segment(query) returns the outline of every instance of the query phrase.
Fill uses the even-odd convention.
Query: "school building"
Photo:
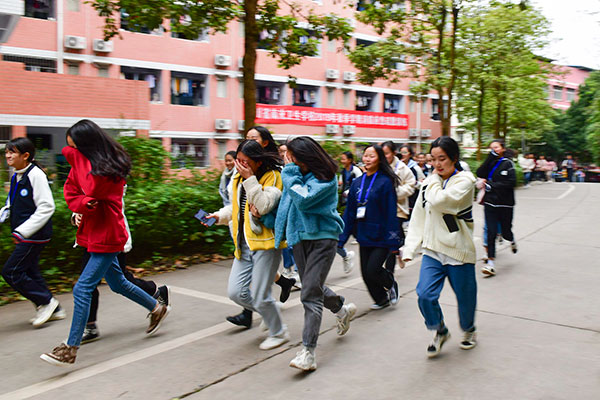
[[[146,135],[161,142],[175,156],[184,155],[199,167],[218,165],[225,152],[236,147],[243,130],[242,67],[244,26],[237,22],[231,23],[227,34],[206,35],[190,38],[161,29],[132,32],[126,11],[120,15],[120,36],[106,42],[102,40],[103,21],[89,5],[80,0],[0,0],[0,4],[10,3],[23,11],[13,23],[12,32],[0,45],[0,141],[26,135],[35,139],[41,147],[48,149],[46,162],[52,163],[65,143],[65,129],[81,118],[92,119],[105,129],[117,133]],[[341,49],[341,43],[325,41],[320,43],[318,55],[304,60],[301,65],[288,71],[279,68],[266,50],[258,50],[257,72],[256,76],[259,123],[270,128],[278,141],[296,135],[310,135],[321,141],[328,137],[355,142],[378,142],[391,139],[396,142],[427,143],[440,134],[438,97],[432,93],[420,103],[409,101],[409,79],[393,85],[383,81],[369,87],[356,82],[356,71]],[[318,13],[332,13],[349,18],[355,26],[351,45],[367,44],[380,40],[374,31],[356,21],[353,16],[356,9],[344,7],[345,2],[301,0]],[[297,77],[297,87],[288,85],[288,74]]]

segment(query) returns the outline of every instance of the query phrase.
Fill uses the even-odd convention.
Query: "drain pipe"
[[[56,7],[57,36],[57,74],[64,74],[64,1],[62,0],[55,1]]]

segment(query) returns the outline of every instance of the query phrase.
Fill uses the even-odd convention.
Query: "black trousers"
[[[487,236],[488,258],[495,258],[496,252],[496,248],[495,250],[498,223],[500,223],[502,237],[510,242],[514,242],[514,237],[512,231],[513,207],[493,207],[486,204],[484,209],[485,215],[485,219],[487,226]]]
[[[2,270],[2,275],[8,284],[22,295],[31,301],[37,306],[46,305],[51,301],[52,295],[46,284],[39,270],[39,265],[40,253],[46,244],[38,244],[21,242],[16,245],[15,249],[6,262]]]
[[[125,253],[121,252],[118,256],[119,265],[126,279],[134,284],[143,290],[151,296],[155,295],[158,286],[152,281],[148,281],[137,278],[126,268],[126,258]],[[88,323],[96,322],[99,303],[99,292],[97,288],[92,292],[92,298],[90,307],[90,311],[88,319]],[[90,255],[86,250],[82,258],[82,266],[81,270],[82,272],[89,260]]]
[[[393,287],[394,279],[393,274],[383,266],[390,253],[390,249],[378,247],[368,247],[360,246],[360,255],[361,271],[363,279],[372,298],[378,304],[382,304],[388,300],[388,296],[387,291]]]

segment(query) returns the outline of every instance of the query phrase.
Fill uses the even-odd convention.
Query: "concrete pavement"
[[[428,360],[424,352],[431,337],[418,310],[414,291],[419,271],[418,260],[396,273],[403,296],[396,307],[378,311],[368,310],[371,303],[357,268],[349,275],[342,274],[341,259],[337,257],[327,283],[359,307],[347,336],[337,337],[332,314],[325,312],[317,354],[318,370],[307,375],[287,366],[300,345],[303,311],[296,291],[284,306],[283,316],[293,340],[284,347],[267,352],[257,349],[264,336],[256,322],[251,330],[239,330],[223,320],[240,309],[225,298],[230,261],[202,265],[154,277],[157,282],[171,285],[174,309],[156,337],[144,338],[145,310],[102,287],[99,323],[102,340],[81,347],[75,367],[62,369],[45,364],[37,358],[67,337],[70,321],[55,321],[36,331],[26,322],[35,310],[25,301],[0,308],[0,361],[4,367],[0,384],[0,399],[42,398],[127,399],[167,399],[181,397],[196,399],[299,399],[311,396],[321,399],[395,399],[449,399],[600,399],[600,262],[597,257],[600,249],[600,184],[544,184],[517,191],[514,230],[519,243],[519,254],[513,255],[505,242],[497,256],[497,276],[485,280],[478,272],[478,347],[466,352],[457,346],[462,335],[458,326],[455,299],[451,288],[445,288],[440,299],[452,337],[437,359]],[[481,236],[482,206],[475,206],[476,236]],[[59,299],[71,316],[72,295],[60,295]]]

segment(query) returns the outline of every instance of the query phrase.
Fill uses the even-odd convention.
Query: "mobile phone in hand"
[[[215,224],[216,220],[215,218],[207,218],[208,213],[202,209],[200,209],[194,216],[204,224],[208,226],[211,226]]]

